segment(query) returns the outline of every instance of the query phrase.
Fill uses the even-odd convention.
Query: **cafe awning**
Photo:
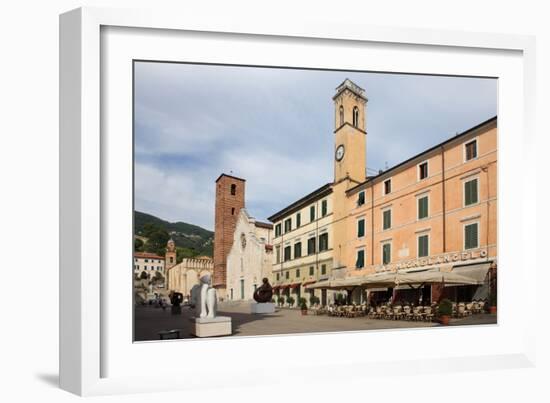
[[[290,288],[292,289],[299,288],[301,284],[302,283],[292,283],[294,284],[290,284]]]
[[[487,274],[492,262],[486,262],[482,263],[464,266],[454,266],[452,270],[453,273],[470,278],[478,282],[478,284],[484,284],[487,280]]]

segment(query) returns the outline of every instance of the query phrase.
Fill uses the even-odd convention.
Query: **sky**
[[[213,231],[215,181],[222,172],[246,179],[246,210],[253,216],[262,221],[291,203],[332,180],[334,144],[334,108],[332,98],[338,85],[348,78],[364,89],[367,97],[367,168],[375,170],[391,167],[497,114],[497,79],[356,72],[144,62],[136,62],[134,71],[135,209],[172,222],[181,220]]]

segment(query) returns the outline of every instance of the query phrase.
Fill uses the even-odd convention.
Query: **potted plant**
[[[492,314],[496,314],[497,310],[497,296],[496,292],[492,294],[490,298],[490,302],[489,313]]]
[[[307,315],[308,308],[307,306],[307,302],[305,298],[301,297],[300,299],[299,297],[299,304],[302,316],[303,315]]]
[[[311,306],[315,305],[319,303],[320,303],[320,299],[317,297],[313,295],[309,298],[310,306]]]
[[[285,298],[282,296],[281,295],[278,299],[278,304],[281,306],[283,306],[285,302]]]
[[[295,302],[295,299],[293,297],[289,296],[287,299],[287,302],[290,308],[291,307],[294,305]]]
[[[438,310],[438,316],[441,324],[444,325],[448,325],[449,323],[450,316],[452,315],[452,302],[448,299],[444,299],[439,303]]]

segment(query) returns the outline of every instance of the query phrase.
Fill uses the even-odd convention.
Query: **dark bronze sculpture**
[[[270,284],[269,283],[267,278],[263,278],[262,280],[263,284],[257,289],[255,291],[253,295],[254,300],[259,303],[263,303],[270,302],[273,294],[273,290]]]
[[[169,296],[172,305],[171,310],[172,315],[177,315],[181,314],[181,304],[183,301],[183,294],[178,292],[171,292]]]

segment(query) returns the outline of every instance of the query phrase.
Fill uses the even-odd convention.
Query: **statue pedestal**
[[[255,302],[251,303],[250,308],[252,314],[268,314],[275,313],[275,304],[271,302],[262,303],[258,303]]]
[[[193,336],[202,337],[209,337],[231,335],[232,331],[231,318],[223,316],[218,316],[214,318],[191,318],[192,326],[191,332]]]

